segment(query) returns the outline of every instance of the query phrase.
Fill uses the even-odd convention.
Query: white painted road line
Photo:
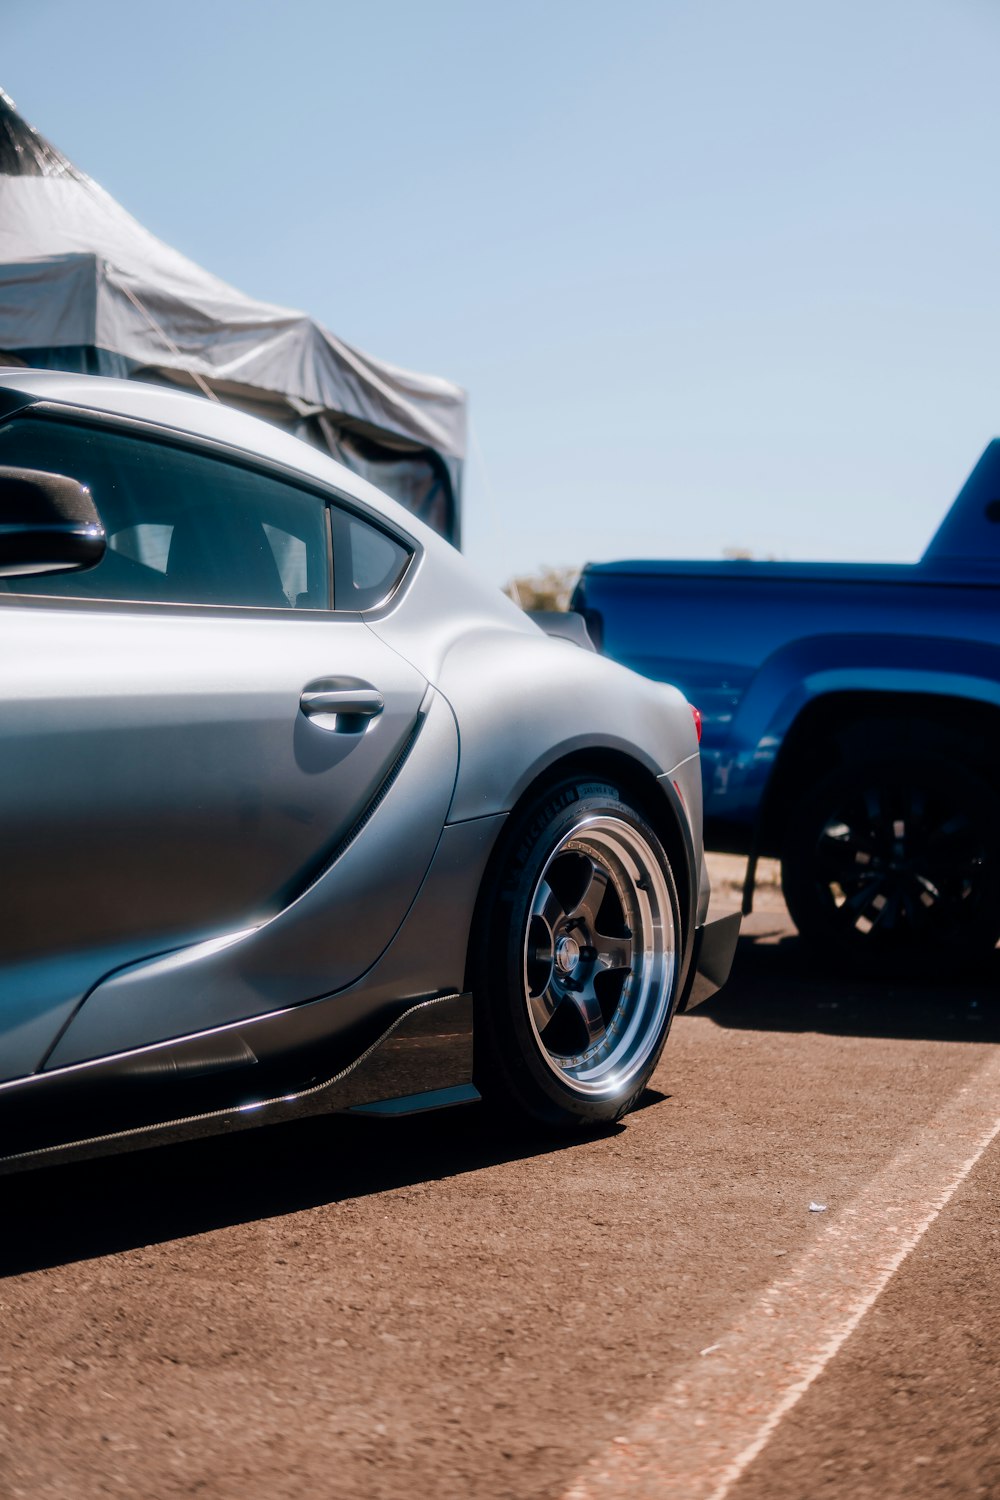
[[[1000,1049],[992,1047],[985,1062],[883,1171],[842,1212],[833,1204],[816,1226],[816,1238],[790,1272],[777,1281],[666,1390],[661,1399],[595,1457],[566,1491],[564,1500],[723,1500],[750,1463],[758,1456],[783,1419],[842,1346],[1000,1131]]]

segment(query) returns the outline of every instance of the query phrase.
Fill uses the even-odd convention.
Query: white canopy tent
[[[21,118],[10,98],[0,92],[0,361],[178,383],[264,416],[313,441],[393,495],[452,540],[459,543],[461,478],[465,449],[466,393],[445,379],[406,371],[359,352],[299,312],[250,299],[156,238]]]

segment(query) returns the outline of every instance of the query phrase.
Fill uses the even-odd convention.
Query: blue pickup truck
[[[701,711],[706,843],[709,848],[749,855],[744,910],[751,907],[757,857],[779,857],[786,902],[800,933],[849,959],[918,957],[934,949],[956,958],[993,948],[1000,936],[1000,439],[989,445],[918,564],[913,565],[636,561],[587,565],[572,599],[599,650],[647,676],[676,683]]]

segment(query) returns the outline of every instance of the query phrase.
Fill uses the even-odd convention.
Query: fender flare
[[[958,699],[1000,710],[1000,647],[959,638],[851,635],[804,638],[778,650],[758,671],[734,718],[731,740],[733,757],[760,787],[743,892],[743,914],[751,912],[756,872],[773,781],[787,737],[803,712],[824,699],[840,695],[869,695],[882,702],[907,697]]]

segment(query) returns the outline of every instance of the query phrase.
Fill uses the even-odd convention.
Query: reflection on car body
[[[396,504],[309,446],[238,412],[143,384],[20,370],[0,375],[0,631],[4,636],[0,776],[6,884],[0,951],[0,1165],[8,1168],[338,1107],[403,1112],[485,1096],[555,1128],[618,1118],[642,1093],[675,1013],[726,977],[736,919],[710,924],[701,843],[697,736],[684,698],[543,631],[504,598],[478,583],[458,554]]]

